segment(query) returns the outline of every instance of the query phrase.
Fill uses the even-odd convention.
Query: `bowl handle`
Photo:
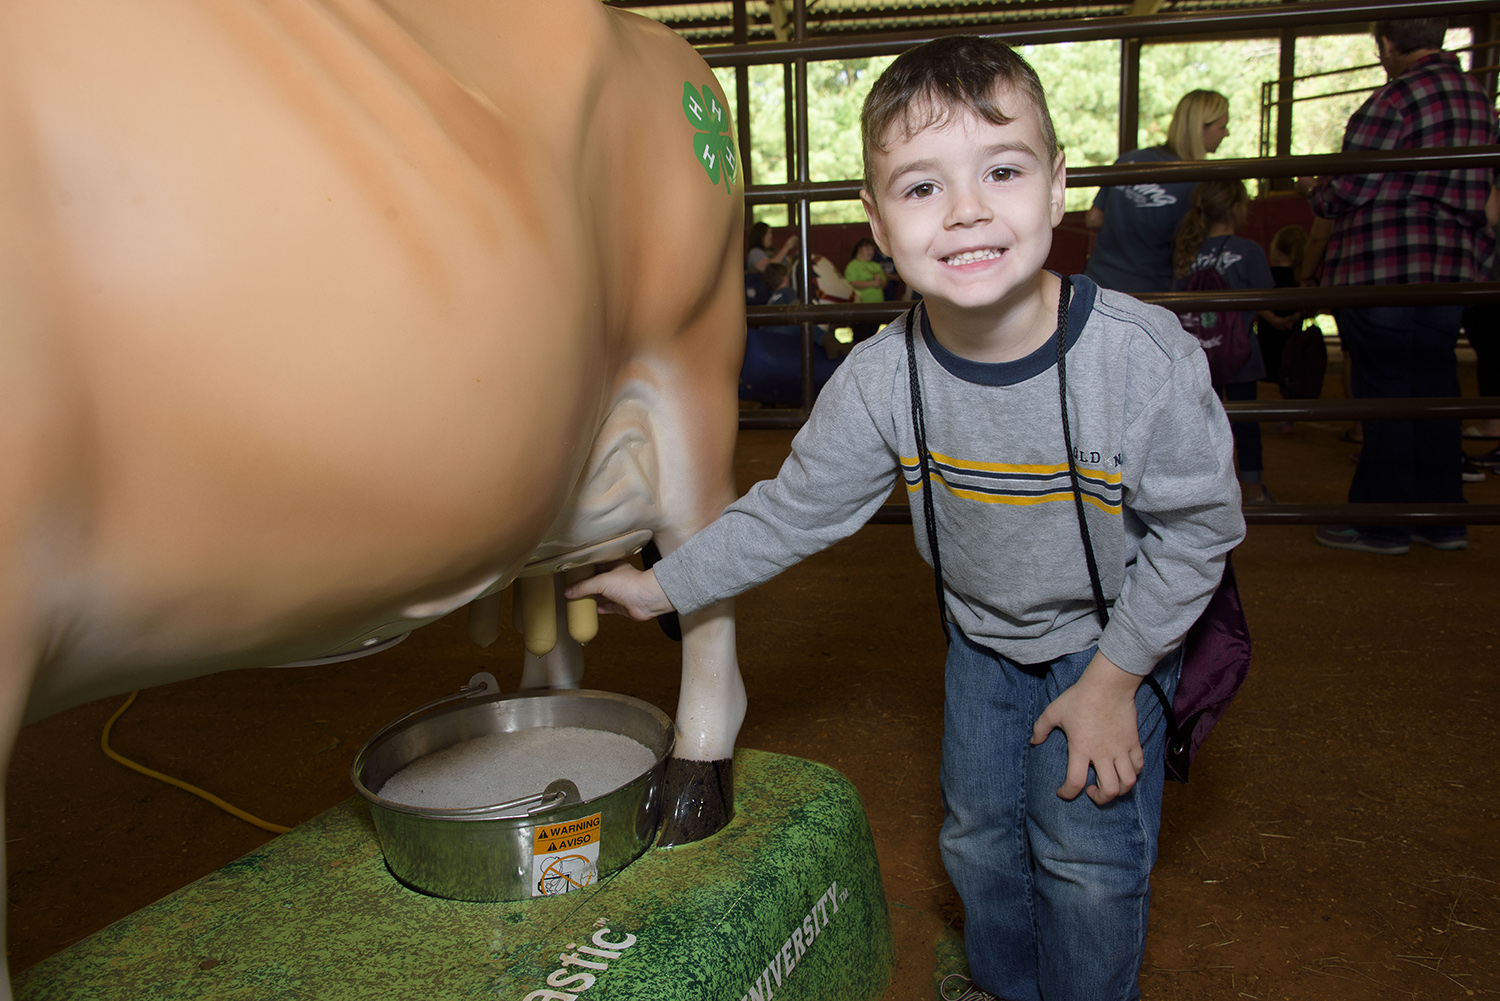
[[[373,744],[377,739],[411,719],[438,707],[458,700],[475,698],[499,693],[500,687],[494,676],[488,672],[481,671],[471,676],[466,686],[455,693],[438,698],[413,709],[384,726],[367,742],[367,746]]]

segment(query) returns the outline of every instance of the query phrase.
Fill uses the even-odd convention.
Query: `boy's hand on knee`
[[[1097,653],[1079,680],[1061,694],[1045,709],[1034,726],[1032,745],[1043,743],[1053,729],[1062,729],[1068,745],[1067,778],[1056,794],[1067,801],[1084,792],[1091,763],[1097,780],[1085,790],[1092,801],[1101,806],[1132,789],[1145,763],[1139,737],[1134,695],[1143,678],[1125,671]]]
[[[601,565],[599,574],[565,587],[565,596],[570,600],[593,596],[597,596],[599,612],[609,614],[623,614],[641,622],[675,609],[657,582],[653,570],[642,571],[623,561]]]

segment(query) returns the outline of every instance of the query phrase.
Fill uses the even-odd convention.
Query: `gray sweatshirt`
[[[949,617],[970,639],[1018,663],[1042,663],[1098,643],[1101,653],[1127,671],[1143,675],[1180,643],[1219,583],[1226,555],[1244,536],[1228,421],[1210,382],[1204,353],[1171,312],[1098,287],[1077,275],[1068,319],[1066,368],[1069,421],[1088,525],[1111,618],[1101,637],[1069,479],[1060,412],[1055,338],[1026,358],[1006,363],[975,363],[949,353],[933,338],[920,306],[853,351],[825,387],[776,479],[762,482],[655,567],[658,581],[676,608],[689,613],[748,589],[858,530],[901,483],[911,500],[916,548],[930,562],[913,425],[905,334],[909,321],[919,325],[916,347],[938,536]]]

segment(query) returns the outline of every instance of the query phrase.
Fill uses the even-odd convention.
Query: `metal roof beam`
[[[800,58],[809,60],[894,55],[925,41],[957,34],[980,34],[1003,39],[1012,44],[1043,44],[1107,39],[1184,37],[1253,31],[1273,36],[1284,30],[1315,29],[1327,26],[1422,14],[1455,16],[1500,13],[1500,0],[1429,0],[1419,3],[1390,0],[1330,0],[1248,11],[1196,12],[1189,14],[1158,14],[1139,17],[1117,16],[1021,23],[1009,22],[930,31],[864,35],[798,43],[766,43],[702,47],[699,52],[711,66],[770,64]]]

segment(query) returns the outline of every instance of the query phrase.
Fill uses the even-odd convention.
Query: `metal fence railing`
[[[711,66],[789,65],[793,104],[787,132],[795,179],[782,184],[756,184],[745,189],[746,205],[792,203],[802,248],[810,246],[810,203],[856,199],[860,181],[809,182],[807,68],[809,61],[893,54],[946,33],[992,34],[1014,44],[1295,30],[1401,16],[1500,14],[1500,0],[1428,0],[1421,2],[1342,0],[1227,12],[1016,23],[917,34],[807,40],[805,0],[795,0],[792,42],[708,47],[701,52]],[[1068,170],[1068,187],[1188,180],[1276,178],[1399,170],[1453,169],[1500,164],[1500,146],[1487,146],[1080,167]],[[1145,293],[1137,298],[1178,311],[1209,309],[1333,310],[1343,306],[1442,304],[1459,305],[1500,302],[1500,282],[1249,290],[1215,293]],[[810,254],[803,253],[798,278],[805,301],[800,305],[747,308],[749,326],[801,324],[802,403],[798,410],[742,411],[741,429],[796,428],[804,422],[813,402],[814,326],[890,321],[910,304],[811,304],[805,298],[812,284]],[[1235,402],[1225,405],[1231,421],[1500,418],[1500,398],[1428,400],[1314,400]],[[1500,505],[1429,505],[1423,506],[1270,504],[1246,509],[1246,522],[1264,524],[1500,524]],[[910,522],[909,510],[900,504],[883,507],[875,522]]]

